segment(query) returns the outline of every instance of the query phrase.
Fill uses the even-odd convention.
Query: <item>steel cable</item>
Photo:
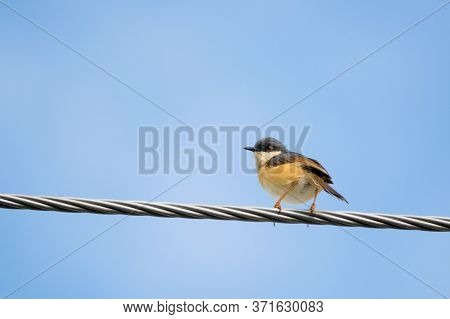
[[[138,201],[98,200],[75,198],[0,194],[0,208],[75,213],[118,214],[120,215],[202,219],[230,220],[256,222],[268,222],[298,224],[327,225],[354,227],[384,228],[408,230],[435,231],[445,232],[450,230],[450,217],[410,216],[401,215],[373,214],[354,212],[332,211],[316,211],[312,213],[306,210],[284,210],[280,212],[274,208],[267,208],[232,206],[200,205]]]

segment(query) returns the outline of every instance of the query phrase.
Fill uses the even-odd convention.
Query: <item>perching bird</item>
[[[278,199],[273,206],[281,211],[281,202],[284,201],[290,203],[303,203],[313,198],[310,208],[311,213],[315,210],[316,199],[319,192],[323,190],[339,199],[348,203],[346,199],[329,185],[333,183],[329,174],[323,166],[315,160],[297,153],[291,152],[279,141],[271,137],[267,137],[258,141],[254,147],[244,147],[245,150],[252,151],[255,155],[259,181],[263,188]]]

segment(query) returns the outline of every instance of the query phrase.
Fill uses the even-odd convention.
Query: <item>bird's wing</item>
[[[348,203],[344,197],[331,187],[332,181],[331,177],[326,169],[317,161],[297,153],[287,152],[288,153],[283,153],[273,157],[268,161],[260,171],[260,178],[267,178],[270,182],[282,185],[298,181],[300,177],[305,176],[309,177],[312,183],[326,191],[328,193]]]
[[[317,186],[318,183],[323,190],[339,199],[348,203],[348,201],[329,184],[333,184],[332,180],[329,174],[323,166],[317,161],[313,159],[304,157],[303,164],[303,168],[308,172],[311,179]]]
[[[333,184],[332,178],[331,177],[326,169],[317,161],[313,159],[306,157],[303,156],[301,160],[302,164],[302,167],[309,173],[313,174],[318,177],[319,177],[325,182],[329,184]]]
[[[288,152],[286,153],[282,153],[273,157],[264,165],[260,168],[259,173],[260,179],[264,179],[278,185],[284,185],[289,184],[294,182],[298,182],[299,178],[305,175],[306,173],[302,165],[300,160],[302,156],[299,154]]]
[[[272,157],[266,164],[266,166],[273,167],[285,164],[295,163],[299,163],[298,162],[305,157],[300,154],[292,152],[286,152]]]
[[[331,178],[329,174],[325,168],[317,161],[313,159],[309,158],[297,153],[291,152],[286,152],[273,157],[266,163],[266,166],[272,168],[276,168],[280,167],[280,171],[282,166],[289,165],[285,169],[288,167],[301,167],[306,173],[311,174],[322,179],[327,183],[332,183]]]

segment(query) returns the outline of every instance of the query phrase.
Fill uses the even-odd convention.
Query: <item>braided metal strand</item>
[[[401,215],[373,214],[366,214],[357,212],[317,211],[312,214],[308,211],[302,210],[284,210],[280,212],[276,209],[266,208],[227,206],[199,205],[137,201],[95,200],[75,198],[0,194],[0,208],[66,212],[73,213],[117,214],[135,216],[170,217],[197,219],[206,219],[229,220],[257,222],[269,222],[299,224],[346,226],[351,227],[385,228],[408,230],[435,231],[445,232],[450,230],[450,217],[407,216]]]

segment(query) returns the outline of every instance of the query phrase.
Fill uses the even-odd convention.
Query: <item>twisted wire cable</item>
[[[45,211],[53,211],[71,213],[90,213],[110,215],[117,214],[123,215],[199,219],[233,220],[239,221],[321,225],[328,225],[354,227],[381,228],[408,230],[433,231],[446,232],[450,231],[450,217],[413,216],[380,214],[370,214],[355,212],[331,211],[316,211],[312,213],[306,210],[280,210],[272,208],[203,205],[138,201],[100,200],[61,197],[39,196],[0,194],[0,208]]]

